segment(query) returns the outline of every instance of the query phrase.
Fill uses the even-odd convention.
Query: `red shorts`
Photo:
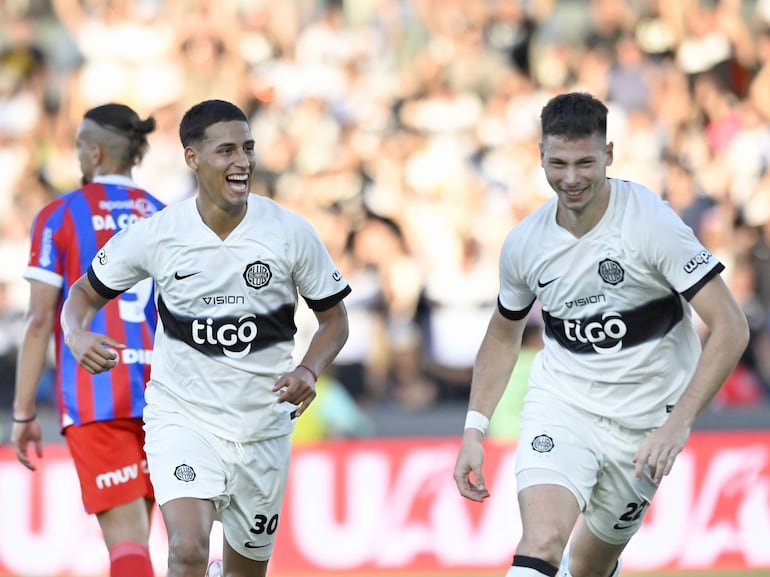
[[[144,434],[142,419],[117,419],[119,420],[93,422],[82,426],[70,425],[63,430],[71,453],[80,482],[83,502],[87,513],[96,514],[130,502],[142,497],[154,500],[154,493],[150,480],[144,448]]]

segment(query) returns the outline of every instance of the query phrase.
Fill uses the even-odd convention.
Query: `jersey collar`
[[[122,185],[131,187],[138,188],[138,185],[130,177],[122,175],[112,174],[107,175],[98,175],[93,178],[92,182],[97,183]]]

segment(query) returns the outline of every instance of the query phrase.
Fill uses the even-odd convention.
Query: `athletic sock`
[[[515,555],[513,559],[513,563],[505,577],[556,577],[559,568],[539,558],[520,555]]]
[[[110,577],[154,577],[154,572],[151,561],[148,547],[136,542],[128,541],[124,541],[114,545],[110,551]]]
[[[563,557],[559,568],[558,577],[572,577],[570,573],[568,568],[569,558],[569,554],[565,552],[564,557]],[[618,558],[615,565],[613,570],[608,577],[619,577],[620,571],[622,564],[621,558]]]

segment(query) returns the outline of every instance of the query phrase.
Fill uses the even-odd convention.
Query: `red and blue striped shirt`
[[[94,317],[89,330],[107,335],[127,346],[119,351],[120,361],[116,367],[104,373],[93,375],[80,367],[64,343],[59,318],[60,308],[75,281],[86,272],[95,254],[115,233],[137,221],[148,217],[164,207],[163,203],[138,186],[129,177],[110,175],[95,178],[94,182],[63,195],[46,206],[36,216],[32,231],[30,256],[24,278],[42,282],[62,289],[54,329],[56,360],[56,393],[62,428],[72,424],[79,425],[95,421],[141,417],[144,406],[144,389],[149,376],[152,347],[157,320],[151,280],[143,281],[109,302]]]

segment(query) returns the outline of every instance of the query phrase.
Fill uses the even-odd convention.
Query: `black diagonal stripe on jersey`
[[[226,356],[239,358],[245,354],[264,349],[278,342],[290,341],[296,332],[293,304],[286,304],[266,315],[248,314],[240,316],[225,316],[194,318],[177,316],[170,312],[160,296],[158,302],[158,312],[165,334],[171,338],[182,341],[207,356],[213,357]]]
[[[640,307],[627,311],[621,311],[574,319],[560,319],[543,310],[546,335],[555,340],[566,349],[579,354],[601,353],[630,347],[662,337],[683,319],[683,307],[679,296],[673,292],[670,296],[649,302]],[[612,334],[618,331],[621,322],[626,332],[619,338],[614,338]]]

